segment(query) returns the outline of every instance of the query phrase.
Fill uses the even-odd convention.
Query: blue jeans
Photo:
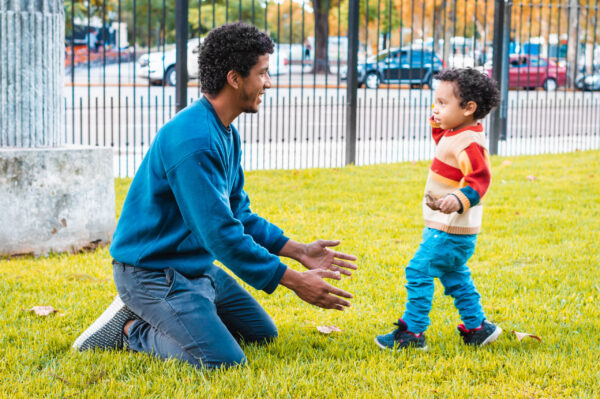
[[[113,271],[115,283],[119,294],[124,303],[142,319],[133,322],[129,330],[128,347],[134,351],[145,352],[161,358],[177,358],[199,367],[226,367],[246,363],[246,358],[240,346],[240,341],[247,343],[266,343],[277,337],[277,328],[270,317],[254,298],[221,268],[214,266],[204,275],[194,278],[188,278],[171,268],[160,270],[149,270],[114,262]]]
[[[407,303],[403,319],[407,326],[409,331],[416,333],[424,332],[430,324],[429,313],[431,309],[434,290],[434,278],[438,277],[445,289],[445,294],[453,297],[455,305],[467,329],[479,327],[485,317],[480,301],[480,296],[475,287],[467,263],[468,259],[474,254],[477,235],[461,235],[451,234],[425,227],[423,234],[423,240],[414,256],[405,269],[407,282]]]

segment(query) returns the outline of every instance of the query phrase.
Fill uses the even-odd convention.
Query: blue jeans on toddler
[[[426,227],[423,233],[423,240],[414,256],[405,269],[407,282],[407,303],[403,319],[410,331],[417,334],[426,330],[430,324],[429,313],[431,309],[434,290],[434,278],[438,277],[445,289],[445,295],[453,296],[455,306],[458,310],[462,320],[467,329],[479,327],[485,318],[479,295],[474,285],[467,262],[474,253],[477,235],[457,235]]]
[[[277,329],[271,318],[253,297],[222,269],[214,265],[206,274],[199,277],[186,277],[173,269],[153,270],[135,267],[117,262],[113,262],[113,274],[118,293],[124,303],[142,319],[133,322],[129,330],[128,347],[134,351],[145,352],[161,358],[177,358],[199,367],[227,367],[246,363],[246,358],[238,342],[253,343],[262,343],[269,342],[277,337]]]

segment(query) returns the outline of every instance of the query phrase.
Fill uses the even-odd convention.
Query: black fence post
[[[511,18],[512,0],[495,0],[494,23],[493,56],[492,77],[498,82],[501,93],[501,104],[493,111],[492,118],[492,124],[490,132],[489,145],[490,154],[495,155],[498,153],[498,144],[499,140],[505,140],[507,132],[508,86],[508,66],[510,40]]]
[[[347,75],[347,92],[346,115],[346,158],[345,165],[355,164],[356,160],[357,118],[357,80],[358,48],[359,22],[359,0],[350,0],[348,6],[348,52]]]
[[[176,113],[187,106],[187,84],[188,80],[187,61],[188,22],[188,0],[176,0],[176,70]]]

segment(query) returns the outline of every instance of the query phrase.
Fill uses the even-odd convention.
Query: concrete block
[[[110,148],[86,147],[65,147],[61,148],[34,148],[30,149],[8,148],[0,148],[0,255],[12,255],[25,254],[44,255],[50,252],[76,251],[87,246],[109,242],[115,227],[115,201],[112,152]]]

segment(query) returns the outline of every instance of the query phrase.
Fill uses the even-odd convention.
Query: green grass
[[[223,371],[203,371],[175,361],[159,361],[143,354],[120,352],[76,353],[69,348],[74,340],[110,303],[115,293],[108,250],[103,247],[91,253],[58,254],[43,258],[0,259],[0,397],[281,397],[306,398],[403,397],[490,397],[523,398],[600,397],[598,357],[600,350],[600,151],[567,154],[510,158],[493,158],[494,184],[485,200],[484,227],[470,265],[488,317],[506,331],[493,346],[475,349],[461,345],[455,326],[461,322],[451,302],[437,282],[428,338],[429,352],[410,351],[394,354],[379,350],[372,341],[376,334],[391,331],[406,299],[403,268],[418,247],[422,228],[420,201],[428,166],[426,162],[300,171],[265,171],[248,173],[246,187],[253,201],[253,209],[282,227],[290,237],[306,242],[319,238],[342,238],[341,250],[358,255],[360,270],[337,285],[355,294],[352,307],[345,312],[325,311],[306,304],[282,286],[271,296],[250,289],[279,326],[279,339],[266,347],[245,346],[249,366]],[[45,318],[23,311],[35,305],[52,305],[60,312]],[[119,212],[130,181],[117,179],[117,207]],[[316,331],[318,325],[338,325],[344,332],[326,336]],[[518,342],[511,330],[536,334],[542,338],[542,343],[529,339]]]

